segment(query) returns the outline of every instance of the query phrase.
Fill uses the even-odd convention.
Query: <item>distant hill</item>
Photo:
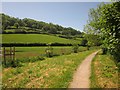
[[[81,36],[81,32],[74,29],[70,27],[66,28],[67,27],[62,27],[62,26],[51,23],[47,23],[42,21],[38,21],[31,19],[27,18],[21,19],[13,17],[3,14],[1,14],[2,16],[2,33],[20,33],[18,34],[27,33],[31,33],[46,34],[57,34],[65,36]]]

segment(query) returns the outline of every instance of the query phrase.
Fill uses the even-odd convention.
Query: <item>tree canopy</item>
[[[29,31],[31,30],[36,33],[41,33],[56,34],[71,35],[80,35],[81,33],[81,32],[74,29],[70,27],[62,27],[62,26],[51,23],[46,23],[42,21],[39,21],[27,18],[21,19],[13,17],[3,14],[1,14],[2,16],[2,29],[3,33],[4,33],[6,29],[16,29],[16,32],[23,33],[29,30]]]
[[[92,9],[90,10],[88,23],[85,27],[85,30],[84,31],[90,34],[99,35],[101,37],[103,45],[102,46],[102,47],[107,49],[110,54],[118,61],[120,61],[120,2],[116,2],[107,4],[102,3],[100,4],[97,9]]]

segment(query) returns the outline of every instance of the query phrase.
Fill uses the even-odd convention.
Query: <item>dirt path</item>
[[[0,50],[0,56],[2,56],[2,50]]]
[[[86,58],[79,66],[73,77],[73,80],[70,84],[69,88],[89,88],[89,83],[90,83],[89,79],[91,70],[90,71],[91,67],[91,62],[94,57],[98,52],[97,50],[96,52],[95,52],[91,54],[87,57]]]

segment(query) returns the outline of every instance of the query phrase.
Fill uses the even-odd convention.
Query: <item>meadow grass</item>
[[[80,44],[81,42],[82,41],[74,40],[73,40],[62,38],[56,36],[41,34],[4,34],[0,35],[1,37],[2,35],[2,42],[5,43],[56,43],[71,44],[75,43]]]
[[[70,54],[68,55],[64,55],[56,57],[50,58],[46,58],[46,60],[34,62],[35,63],[23,63],[25,64],[21,67],[13,68],[3,68],[3,79],[2,77],[3,83],[3,87],[12,88],[67,88],[72,80],[73,75],[79,64],[90,54],[97,50],[93,49],[95,50],[91,50],[77,53]]]
[[[116,67],[116,65],[114,61],[111,57],[111,56],[107,54],[108,55],[102,55],[100,51],[93,60],[91,66],[91,72],[92,70],[90,79],[91,81],[91,88],[118,88],[118,67]]]

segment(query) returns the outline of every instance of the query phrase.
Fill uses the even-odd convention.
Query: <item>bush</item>
[[[102,54],[107,54],[107,48],[102,48]]]
[[[120,61],[117,65],[118,66],[118,70],[120,73]]]
[[[79,48],[78,44],[74,44],[76,45],[73,45],[73,52],[76,53],[77,53]]]
[[[53,57],[53,48],[50,46],[47,47],[49,48],[46,48],[45,52],[47,57]]]
[[[18,59],[14,59],[16,60],[10,62],[10,59],[8,59],[5,65],[5,63],[2,63],[3,67],[21,67],[22,66],[21,61],[20,63]]]
[[[22,63],[26,63],[26,62],[35,62],[35,61],[41,61],[45,59],[43,56],[37,56],[37,57],[33,57],[33,58],[21,58],[21,59],[17,59],[13,62],[12,60],[11,62],[7,62],[6,65],[3,63],[3,67],[21,67],[22,66]],[[8,60],[7,61],[8,61]]]
[[[45,59],[45,58],[41,56],[36,56],[38,57],[28,58],[18,59],[18,61],[22,63],[31,62],[40,61]]]
[[[87,50],[91,49],[90,48],[89,44],[88,46],[87,44]]]

